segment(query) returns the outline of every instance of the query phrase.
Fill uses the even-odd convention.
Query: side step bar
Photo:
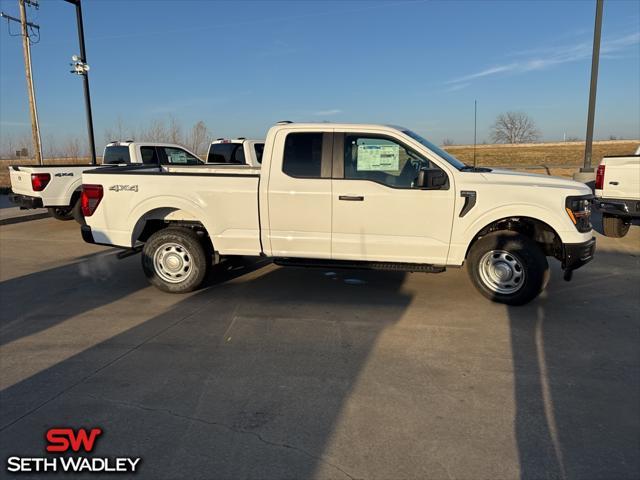
[[[286,258],[280,257],[273,260],[275,264],[282,266],[308,267],[354,269],[397,271],[436,273],[441,273],[445,271],[447,267],[427,264],[405,263],[362,261],[334,260],[313,259],[299,258]]]

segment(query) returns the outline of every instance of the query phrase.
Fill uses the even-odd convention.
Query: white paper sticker
[[[399,171],[399,158],[400,156],[399,145],[388,145],[358,145],[357,158],[357,171]]]

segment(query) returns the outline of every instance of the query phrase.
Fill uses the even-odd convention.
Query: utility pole
[[[89,66],[87,65],[82,14],[81,5],[81,0],[64,0],[69,3],[74,4],[76,8],[76,17],[80,51],[80,55],[72,57],[74,69],[71,72],[83,76],[84,92],[89,143],[92,161],[94,165],[97,163],[91,105],[88,74]]]
[[[7,18],[7,21],[15,21],[21,23],[21,30],[27,87],[29,98],[29,106],[32,129],[32,134],[34,153],[36,161],[41,165],[43,164],[42,158],[41,143],[35,95],[32,72],[32,67],[30,45],[30,38],[28,28],[31,28],[39,30],[39,26],[27,21],[25,3],[38,8],[38,2],[35,0],[18,0],[20,15],[20,20],[1,12],[0,16]]]
[[[587,125],[585,149],[584,160],[584,164],[580,171],[585,173],[589,172],[593,172],[592,161],[592,151],[595,109],[597,84],[599,63],[599,58],[601,34],[603,5],[603,0],[596,0],[596,11],[594,31],[590,87],[589,102]]]
[[[477,168],[476,152],[477,136],[477,100],[474,100],[474,138],[473,159],[473,163],[474,169]]]

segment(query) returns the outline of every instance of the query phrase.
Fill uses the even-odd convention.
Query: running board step
[[[441,273],[445,271],[447,267],[427,264],[407,263],[381,262],[358,261],[338,260],[308,259],[303,258],[275,258],[274,263],[281,266],[307,267],[355,269],[396,271],[436,273]]]

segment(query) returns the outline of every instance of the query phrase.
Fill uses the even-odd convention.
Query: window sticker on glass
[[[358,145],[357,152],[357,171],[399,171],[400,149],[398,144],[387,145]]]
[[[187,158],[186,153],[178,150],[174,150],[174,151],[169,152],[169,162],[173,164],[186,164],[187,162]]]

